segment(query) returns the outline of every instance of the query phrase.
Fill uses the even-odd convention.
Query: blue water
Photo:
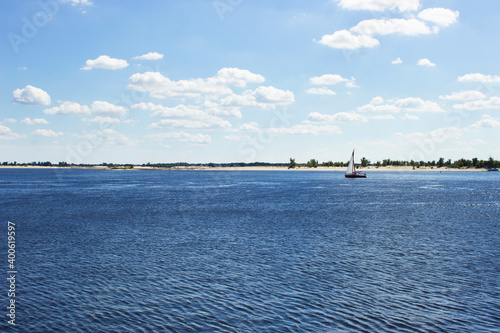
[[[371,172],[366,179],[345,179],[342,172],[250,171],[147,171],[35,170],[0,169],[1,276],[6,277],[7,266],[6,237],[7,221],[16,222],[17,268],[16,328],[7,324],[6,309],[7,299],[2,295],[0,331],[7,332],[500,332],[500,174],[484,172]],[[5,296],[8,286],[3,277],[0,292]]]

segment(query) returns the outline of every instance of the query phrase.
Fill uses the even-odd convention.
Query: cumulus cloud
[[[206,129],[211,128],[230,128],[231,124],[227,121],[215,116],[206,115],[202,117],[195,119],[184,119],[186,118],[178,119],[163,119],[157,122],[151,124],[151,128],[161,129],[170,128],[200,129],[202,128]]]
[[[160,133],[154,134],[147,136],[160,143],[165,140],[172,140],[177,141],[186,142],[193,145],[209,145],[212,141],[210,136],[201,133],[197,134],[192,134],[185,132],[170,132],[168,133]]]
[[[27,125],[44,124],[48,124],[48,121],[42,118],[35,118],[33,119],[29,118],[25,118],[19,122]]]
[[[366,117],[354,112],[341,112],[334,114],[324,114],[317,112],[309,113],[308,118],[310,121],[319,122],[325,122],[329,123],[340,122],[367,122],[367,117]]]
[[[372,99],[370,103],[370,104],[377,105],[381,104],[385,101],[384,100],[381,96],[377,96],[373,98]]]
[[[453,105],[454,110],[455,109],[462,110],[466,110],[470,111],[488,109],[499,109],[500,107],[500,97],[494,96],[493,96],[488,99],[469,101],[462,104],[457,104]]]
[[[217,72],[217,79],[224,83],[228,85],[233,85],[239,87],[245,87],[249,83],[261,83],[265,81],[265,79],[262,75],[253,73],[247,70],[235,68],[223,68]]]
[[[274,109],[278,106],[284,106],[294,102],[294,96],[293,92],[287,90],[283,90],[270,86],[261,86],[254,90],[248,90],[239,95],[235,94],[222,98],[220,102],[222,106],[245,107],[255,107],[267,110]]]
[[[357,108],[359,112],[378,113],[388,113],[411,112],[431,112],[440,113],[445,112],[437,103],[430,101],[425,101],[420,98],[409,97],[392,101],[392,103],[381,104],[381,100],[377,96],[377,100],[372,100],[372,103],[367,104]]]
[[[485,94],[479,91],[473,90],[469,90],[467,91],[453,92],[452,94],[448,95],[440,95],[439,98],[445,100],[459,100],[464,101],[480,99],[484,99],[486,96]]]
[[[64,3],[71,4],[69,5],[76,6],[92,6],[93,4],[93,2],[89,0],[58,0],[59,2]]]
[[[336,95],[336,92],[328,88],[324,87],[321,87],[317,88],[310,88],[306,90],[307,95],[308,94],[319,95]]]
[[[119,118],[105,117],[97,116],[91,119],[84,118],[83,120],[88,122],[92,122],[100,124],[118,124],[121,122]]]
[[[419,120],[419,117],[415,115],[406,114],[401,118],[404,120]]]
[[[48,137],[55,137],[60,136],[65,134],[62,132],[56,132],[52,130],[42,129],[38,129],[30,133],[32,134],[32,135]]]
[[[489,115],[486,114],[482,116],[482,119],[472,125],[470,125],[474,128],[500,128],[500,121],[496,118],[492,117]]]
[[[424,10],[423,10],[418,14],[418,18],[427,21],[431,22],[439,26],[443,27],[447,27],[457,22],[459,16],[459,12],[444,8],[429,8]]]
[[[500,76],[496,75],[488,75],[480,73],[471,73],[458,77],[458,82],[473,82],[492,83],[500,83]]]
[[[50,105],[51,99],[48,93],[39,88],[29,85],[22,89],[17,89],[13,91],[13,101],[16,103],[28,105]]]
[[[353,82],[356,80],[353,78],[349,78],[351,79],[344,78],[340,75],[336,74],[325,74],[320,76],[312,77],[309,79],[311,84],[314,85],[334,85],[338,83],[345,82]]]
[[[423,59],[418,60],[417,65],[419,66],[423,66],[432,67],[436,66],[435,64],[430,61],[430,60],[426,58],[421,58]]]
[[[337,31],[332,34],[323,35],[319,43],[333,48],[349,50],[364,48],[371,48],[379,45],[381,42],[372,36],[396,34],[412,36],[435,33],[439,33],[440,27],[447,27],[456,22],[459,16],[459,12],[443,8],[430,8],[424,10],[419,13],[417,18],[412,14],[406,14],[404,18],[393,18],[369,19],[361,21],[355,26],[347,30],[345,29]],[[352,10],[366,10],[375,11],[396,10],[400,12],[409,12],[418,10],[419,6],[419,0],[338,0],[341,8]],[[401,63],[400,58],[392,63],[396,64]],[[433,24],[432,28],[427,23]]]
[[[131,59],[142,60],[158,60],[163,59],[164,55],[157,52],[150,52],[143,55],[134,57]]]
[[[401,64],[403,62],[401,58],[398,57],[398,58],[390,62],[393,64]]]
[[[126,136],[113,129],[106,129],[102,130],[95,130],[87,134],[77,136],[80,138],[89,140],[91,142],[97,142],[101,144],[108,145],[122,145],[133,146],[137,144],[136,140],[131,140]]]
[[[93,59],[88,59],[85,66],[80,69],[85,70],[91,70],[96,68],[103,69],[109,69],[113,70],[120,69],[130,66],[129,65],[127,61],[122,59],[112,58],[106,55],[102,55],[97,58],[92,60]]]
[[[234,92],[228,86],[245,87],[250,83],[260,83],[265,81],[264,77],[246,70],[235,68],[223,68],[217,72],[216,76],[204,79],[202,78],[174,81],[157,72],[136,73],[129,78],[129,83],[128,88],[149,93],[152,97],[159,98],[165,98],[169,97],[176,98],[194,98],[213,99],[232,94]]]
[[[448,140],[459,139],[463,135],[464,129],[457,128],[453,127],[449,127],[445,128],[441,128],[427,132],[417,132],[408,134],[396,133],[395,136],[397,137],[404,138],[412,142],[419,143],[430,140],[436,143],[440,143],[444,142]]]
[[[61,102],[59,106],[54,107],[44,110],[44,114],[57,115],[89,115],[93,114],[116,115],[121,115],[125,114],[126,110],[124,107],[112,104],[108,102],[102,101],[95,101],[89,106],[85,105],[81,105],[78,103],[69,101]]]
[[[341,49],[346,49],[350,50],[362,48],[371,48],[379,45],[380,44],[378,40],[368,35],[355,35],[350,32],[346,30],[341,30],[329,35],[323,35],[319,43],[328,46],[332,48]]]
[[[350,29],[350,32],[365,35],[386,35],[391,34],[412,35],[429,34],[433,31],[423,22],[416,19],[402,19],[396,18],[394,19],[372,19],[361,21],[354,27]]]
[[[149,103],[142,102],[136,104],[131,107],[132,109],[153,111],[152,116],[161,117],[201,117],[206,114],[201,110],[195,106],[188,106],[181,104],[174,107],[167,107],[160,105]]]
[[[10,140],[23,138],[26,136],[15,133],[9,128],[5,126],[1,125],[0,126],[0,140],[2,139],[6,140]]]
[[[294,126],[288,127],[273,128],[269,128],[270,132],[277,135],[283,135],[310,134],[314,135],[321,134],[340,134],[342,133],[339,127],[335,125],[328,124],[324,125],[309,123],[299,124]]]
[[[245,123],[241,124],[238,128],[239,131],[254,132],[259,132],[262,130],[257,122],[248,122],[250,123]]]
[[[416,11],[419,7],[419,0],[338,0],[338,6],[344,9],[351,10],[385,11],[387,10],[391,11],[395,11],[396,10],[400,12]]]

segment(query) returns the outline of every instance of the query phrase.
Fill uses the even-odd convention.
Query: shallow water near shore
[[[0,331],[37,332],[65,331],[70,332],[407,332],[496,332],[500,326],[500,180],[499,173],[475,172],[438,173],[430,172],[368,172],[368,179],[344,179],[343,172],[231,171],[120,171],[20,169],[1,169],[0,174],[1,232],[6,235],[7,220],[16,223],[17,307],[15,328],[9,325],[3,313]],[[0,240],[3,257],[7,258],[7,240]],[[2,310],[8,302],[2,298]]]

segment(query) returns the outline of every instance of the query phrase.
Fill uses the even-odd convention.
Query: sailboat
[[[351,157],[349,161],[348,167],[346,172],[345,175],[346,178],[366,178],[366,174],[359,171],[356,171],[354,160],[354,149],[351,156]]]

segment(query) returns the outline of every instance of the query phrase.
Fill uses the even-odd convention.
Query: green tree
[[[361,166],[364,167],[369,166],[367,165],[371,162],[368,160],[364,157],[362,157],[361,162]]]
[[[296,165],[295,159],[291,158],[290,159],[290,166],[289,164],[288,169],[292,169],[296,168],[297,164]]]

